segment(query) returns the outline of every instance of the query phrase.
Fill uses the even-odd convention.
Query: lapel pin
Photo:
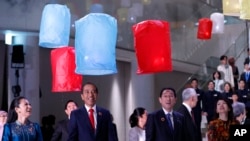
[[[163,117],[162,116],[161,121],[165,121],[165,118]]]
[[[102,116],[102,113],[100,112],[97,113],[99,114],[97,115]]]

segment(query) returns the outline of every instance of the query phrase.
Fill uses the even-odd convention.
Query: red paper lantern
[[[211,20],[208,18],[203,18],[199,20],[199,22],[197,36],[198,39],[211,39],[212,31],[212,20]]]
[[[51,51],[51,55],[52,75],[52,92],[58,92],[77,91],[81,91],[82,83],[82,75],[79,75],[75,73],[75,67],[76,69],[75,60],[75,49],[72,47],[65,47],[61,48],[54,49]]]
[[[148,21],[143,21],[134,25],[133,26],[132,28],[134,36],[134,44],[137,60],[138,65],[137,74],[153,73],[157,72],[172,71],[171,49],[171,45],[170,32],[169,23],[165,21],[159,20],[146,20]]]

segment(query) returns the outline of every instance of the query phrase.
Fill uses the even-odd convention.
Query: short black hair
[[[220,58],[220,60],[228,59],[227,58],[227,56],[226,55],[222,55]]]
[[[95,90],[98,95],[98,90],[97,86],[93,83],[92,82],[88,82],[84,84],[82,88],[83,90],[84,86],[89,85],[91,85],[95,87]]]
[[[193,83],[191,82],[196,81],[198,84],[198,79],[196,78],[192,78],[190,82]]]
[[[176,97],[176,93],[174,88],[168,87],[164,88],[163,87],[161,91],[160,92],[159,98],[160,97],[161,97],[163,93],[163,91],[168,90],[172,91],[173,92],[175,97]]]
[[[66,110],[69,103],[71,102],[75,103],[76,107],[77,106],[79,105],[74,101],[72,100],[68,100],[65,104],[65,110]]]

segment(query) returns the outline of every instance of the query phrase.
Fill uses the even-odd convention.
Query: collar
[[[94,107],[90,107],[85,104],[86,105],[84,105],[88,113],[90,111],[88,110],[92,108],[94,111],[94,113],[98,112],[96,110],[96,105],[92,106]]]
[[[183,102],[182,104],[188,109],[189,113],[191,113],[191,109],[192,110],[190,106],[187,104]]]
[[[173,114],[173,110],[172,110],[169,112],[163,108],[162,108],[164,112],[165,115],[169,113],[172,115]]]

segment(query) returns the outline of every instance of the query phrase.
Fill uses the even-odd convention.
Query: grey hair
[[[234,117],[237,117],[244,113],[245,109],[245,104],[241,102],[236,102],[238,103],[234,103],[233,106],[232,104]]]
[[[182,95],[182,100],[185,101],[191,98],[191,97],[196,95],[196,92],[194,88],[187,88],[183,90]]]

